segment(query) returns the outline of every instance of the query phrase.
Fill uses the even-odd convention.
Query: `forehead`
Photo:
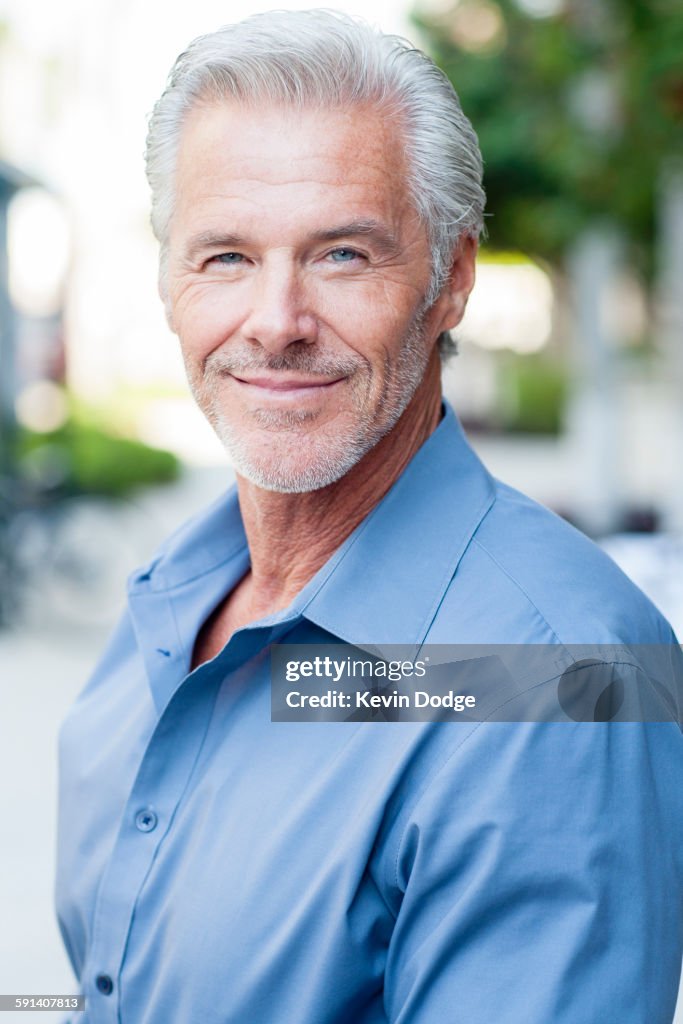
[[[405,160],[398,121],[377,107],[357,106],[344,109],[296,109],[271,105],[249,106],[230,101],[199,105],[189,112],[181,134],[176,172],[176,220],[214,213],[227,204],[239,204],[243,214],[263,215],[281,208],[299,212],[302,216],[325,215],[333,205],[335,215],[380,217],[395,227],[407,216],[414,217],[407,188]]]

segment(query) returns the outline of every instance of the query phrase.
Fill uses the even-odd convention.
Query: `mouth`
[[[234,374],[228,374],[246,393],[274,399],[309,399],[329,391],[347,378],[341,377],[326,379],[321,377],[289,376],[281,374],[241,377]]]

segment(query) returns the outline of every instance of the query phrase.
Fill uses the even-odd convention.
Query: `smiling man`
[[[189,376],[197,401],[233,455],[238,473],[262,488],[279,492],[311,492],[329,486],[353,468],[397,424],[424,377],[429,358],[439,368],[433,341],[440,330],[457,323],[473,280],[473,240],[470,236],[456,267],[457,279],[429,309],[426,302],[431,270],[427,233],[400,185],[407,171],[395,125],[375,109],[362,107],[345,112],[289,109],[273,103],[256,110],[228,102],[192,112],[185,123],[177,173],[179,200],[170,226],[168,298],[171,323],[182,340]],[[440,403],[438,373],[431,374],[416,405],[421,411],[419,444],[437,423]],[[306,448],[296,442],[304,434]]]
[[[160,291],[198,404],[224,443],[237,473],[237,485],[162,545],[153,560],[131,577],[127,612],[62,729],[58,911],[64,939],[87,1000],[87,1024],[387,1024],[577,1024],[664,1024],[672,1019],[681,953],[681,734],[676,722],[552,720],[454,721],[272,721],[269,652],[273,643],[305,644],[313,665],[324,645],[406,645],[415,656],[429,644],[547,645],[560,663],[571,645],[656,645],[674,658],[678,649],[668,624],[603,554],[550,513],[491,477],[468,446],[440,390],[440,361],[472,287],[484,202],[477,140],[448,81],[420,51],[339,14],[316,11],[258,16],[196,40],[178,60],[151,120],[147,154],[154,227],[161,246]],[[501,692],[496,715],[513,697]]]

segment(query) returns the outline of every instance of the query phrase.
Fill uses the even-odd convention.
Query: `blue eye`
[[[344,247],[340,247],[329,253],[330,257],[336,262],[349,262],[359,257],[359,255],[355,250]]]
[[[241,262],[244,258],[241,253],[233,252],[229,252],[225,253],[222,253],[212,257],[212,260],[227,264],[235,264]]]

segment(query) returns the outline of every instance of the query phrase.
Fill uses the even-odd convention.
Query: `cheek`
[[[393,296],[387,296],[382,290],[375,288],[350,287],[350,282],[347,287],[330,290],[327,295],[319,294],[317,313],[320,324],[369,362],[383,364],[387,355],[400,348],[400,342],[406,330],[412,310],[403,309]]]
[[[219,287],[204,286],[186,291],[172,308],[175,327],[186,359],[194,362],[204,359],[233,336],[241,321],[239,297],[235,290],[229,290]]]

